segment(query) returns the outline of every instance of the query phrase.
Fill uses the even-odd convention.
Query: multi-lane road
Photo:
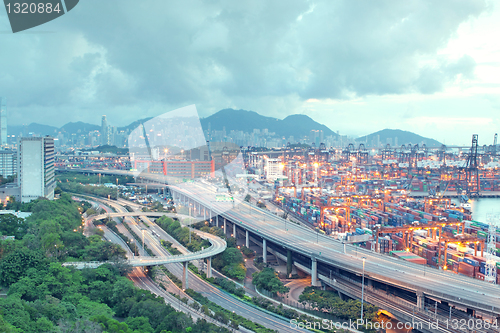
[[[294,251],[311,257],[317,258],[318,262],[345,269],[360,274],[362,270],[363,262],[362,258],[365,257],[365,274],[371,278],[388,284],[414,291],[421,291],[429,296],[486,311],[500,314],[500,287],[485,282],[451,273],[428,268],[357,247],[343,244],[335,239],[318,233],[308,228],[293,223],[287,222],[273,214],[240,201],[233,209],[228,203],[216,202],[210,200],[215,194],[196,182],[182,184],[182,187],[171,186],[171,190],[183,194],[207,207],[241,227],[268,240]]]
[[[292,328],[289,321],[285,318],[279,316],[266,311],[261,310],[252,305],[241,301],[226,292],[216,288],[189,271],[189,288],[200,293],[214,303],[247,319],[279,332],[291,332],[306,331]],[[174,239],[158,226],[143,215],[142,219],[144,223],[148,224],[149,228],[145,227],[144,240],[145,244],[152,250],[155,256],[167,257],[171,255],[159,244],[159,239],[154,236],[151,232],[153,229],[162,239],[170,241],[176,245],[182,251],[187,251]],[[130,217],[125,217],[123,223],[128,223],[131,228],[137,235],[141,235],[142,229],[140,225],[135,220]],[[178,263],[170,263],[165,265],[171,272],[179,278],[182,278],[182,264]],[[119,213],[127,212],[123,206],[125,202],[120,200],[119,202],[107,201],[106,204],[111,206]],[[127,201],[128,206],[132,205]],[[181,295],[188,296],[181,292]]]

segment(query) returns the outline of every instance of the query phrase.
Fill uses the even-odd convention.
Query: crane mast
[[[497,272],[496,261],[494,260],[496,251],[496,229],[499,224],[500,220],[500,214],[499,213],[495,214],[487,214],[487,222],[489,225],[488,239],[487,248],[487,260],[485,268],[485,281],[496,284],[497,278]]]

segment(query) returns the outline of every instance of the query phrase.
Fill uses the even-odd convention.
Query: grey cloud
[[[412,92],[432,93],[441,90],[459,75],[468,78],[473,76],[475,61],[466,55],[455,62],[449,63],[438,58],[437,53],[455,33],[459,25],[489,9],[484,0],[462,1],[314,1],[298,0],[278,2],[265,0],[244,2],[222,1],[97,1],[84,1],[68,14],[45,25],[43,29],[59,31],[49,35],[2,35],[2,43],[10,52],[0,51],[0,93],[25,112],[32,106],[57,109],[62,107],[72,110],[96,110],[78,116],[96,119],[102,113],[114,113],[117,118],[125,122],[146,114],[151,105],[164,105],[171,108],[195,103],[202,112],[213,111],[229,106],[245,108],[244,102],[267,109],[263,103],[272,100],[286,108],[297,101],[312,98],[348,98],[354,96],[397,94]],[[419,65],[422,58],[434,59],[435,65]],[[125,108],[131,113],[124,116],[119,107]],[[293,102],[282,102],[292,95]]]

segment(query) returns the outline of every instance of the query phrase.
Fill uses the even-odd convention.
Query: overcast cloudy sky
[[[359,136],[385,128],[398,128],[415,132],[451,144],[469,144],[472,133],[479,133],[479,144],[492,144],[494,132],[500,132],[500,12],[496,2],[484,0],[324,1],[289,0],[283,1],[254,0],[246,1],[84,0],[69,13],[53,21],[25,32],[11,34],[4,8],[0,8],[0,96],[8,98],[9,122],[16,125],[35,122],[60,126],[69,121],[82,121],[99,124],[101,115],[106,114],[111,125],[125,125],[139,118],[151,116],[194,103],[202,117],[224,108],[244,109],[279,118],[296,113],[303,113],[343,134]]]

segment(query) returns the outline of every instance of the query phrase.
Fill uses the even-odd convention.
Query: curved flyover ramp
[[[192,230],[195,232],[201,237],[208,240],[210,242],[211,246],[201,251],[186,254],[164,257],[155,257],[137,256],[126,261],[130,265],[133,267],[142,266],[150,266],[161,265],[171,263],[184,263],[195,260],[210,258],[224,251],[227,246],[226,241],[214,235],[197,230]],[[108,262],[67,262],[62,265],[65,266],[72,266],[78,269],[89,268],[96,268]],[[124,216],[124,214],[115,213],[114,215]],[[149,213],[142,212],[143,216],[147,215]],[[105,218],[109,215],[103,214]],[[136,216],[141,216],[139,212]],[[112,218],[113,214],[111,214]]]

